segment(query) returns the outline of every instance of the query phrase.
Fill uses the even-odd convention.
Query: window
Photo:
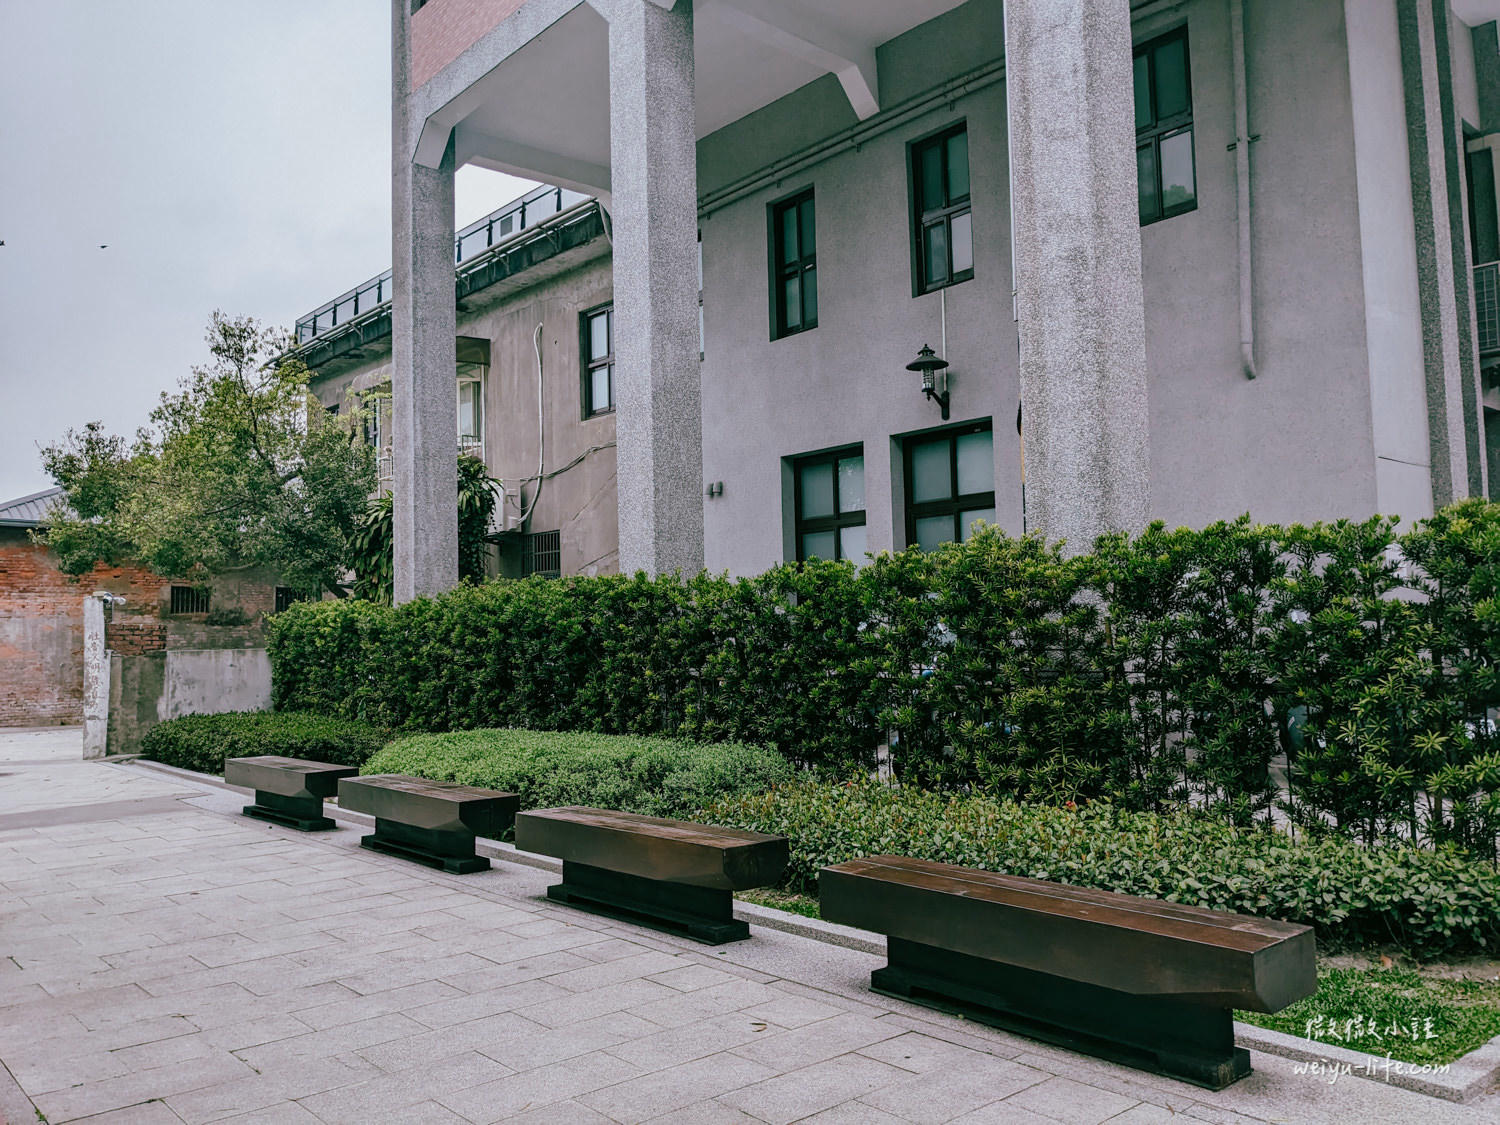
[[[522,542],[522,576],[540,575],[553,578],[561,576],[560,551],[560,531],[550,531],[525,534]]]
[[[770,239],[773,340],[816,327],[818,323],[815,216],[813,191],[809,189],[788,200],[770,206]]]
[[[1140,220],[1143,225],[1193,210],[1196,206],[1196,183],[1187,28],[1182,28],[1136,47],[1133,60]]]
[[[796,548],[798,562],[815,557],[830,560],[862,561],[866,551],[866,514],[863,455],[861,445],[801,458],[793,462]]]
[[[944,543],[967,540],[976,520],[995,521],[994,465],[991,423],[987,421],[938,433],[909,438],[904,445],[907,542],[929,552]]]
[[[483,403],[484,365],[459,363],[458,367],[457,408],[457,434],[459,451],[483,457]]]
[[[697,245],[698,314],[698,322],[700,349],[700,361],[705,357],[705,337],[703,299],[703,246],[701,229],[698,234]]]
[[[971,279],[974,275],[969,159],[966,125],[962,123],[909,146],[913,206],[913,249],[915,293],[920,294]]]
[[[169,613],[176,614],[208,613],[209,608],[209,589],[190,586],[172,585],[170,589]]]
[[[1466,153],[1466,171],[1468,182],[1471,252],[1473,264],[1481,265],[1500,260],[1500,213],[1497,209],[1497,199],[1495,169],[1492,150],[1486,147]]]
[[[613,411],[615,404],[613,380],[614,361],[612,304],[584,313],[582,320],[582,353],[584,357],[583,390],[584,417],[588,417]]]
[[[274,593],[274,612],[280,613],[289,608],[293,604],[299,601],[308,600],[307,596],[290,587],[276,586]]]

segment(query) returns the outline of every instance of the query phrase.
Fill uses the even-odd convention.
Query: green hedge
[[[392,743],[365,763],[362,773],[397,773],[517,792],[522,809],[587,805],[652,815],[686,816],[720,795],[762,790],[792,780],[791,766],[773,751],[733,744],[707,745],[653,738],[498,729],[410,736]]]
[[[1068,557],[1056,546],[987,529],[933,554],[882,554],[863,567],[823,562],[779,566],[756,578],[607,576],[491,582],[392,608],[354,601],[302,603],[268,622],[276,706],[363,719],[388,728],[415,731],[508,727],[647,735],[772,746],[794,763],[838,776],[873,768],[877,747],[895,732],[892,760],[901,779],[930,787],[983,790],[1038,802],[1102,799],[1133,809],[1158,812],[1191,804],[1229,823],[1271,822],[1278,801],[1300,827],[1371,841],[1383,837],[1462,845],[1493,860],[1500,826],[1500,736],[1484,716],[1500,697],[1500,506],[1473,499],[1398,534],[1391,519],[1276,528],[1239,520],[1175,532],[1155,524],[1136,536],[1102,536],[1091,554]],[[1289,752],[1290,799],[1279,794],[1270,764]]]
[[[237,712],[206,715],[187,715],[155,725],[142,738],[141,755],[166,764],[205,773],[222,774],[226,758],[272,754],[309,759],[334,764],[360,766],[387,741],[387,733],[360,721],[299,712]]]
[[[792,848],[787,886],[814,894],[820,867],[864,855],[897,854],[1313,925],[1323,951],[1394,944],[1421,958],[1487,953],[1500,949],[1500,872],[1445,849],[1429,850],[1397,845],[1366,846],[1342,839],[1295,840],[1274,829],[1237,828],[1182,811],[1164,815],[1123,811],[1107,804],[1057,808],[865,783],[841,785],[800,782],[771,792],[721,799],[699,814],[709,823],[789,836]]]

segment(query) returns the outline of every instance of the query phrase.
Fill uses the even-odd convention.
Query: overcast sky
[[[390,265],[389,2],[379,0],[0,0],[0,327],[0,501],[50,486],[39,465],[38,447],[93,419],[128,435],[144,422],[159,393],[207,357],[203,330],[214,308],[289,327],[297,317]],[[466,168],[458,179],[458,223],[478,218],[526,190],[524,181]]]

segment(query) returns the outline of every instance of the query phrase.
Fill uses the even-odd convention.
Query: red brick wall
[[[410,47],[411,90],[418,89],[481,37],[521,7],[522,0],[431,0],[411,16]]]
[[[84,596],[102,588],[127,598],[123,611],[156,615],[166,581],[133,564],[99,568],[75,581],[57,569],[55,557],[44,548],[32,544],[23,530],[0,528],[0,726],[24,726],[82,722],[82,608]]]

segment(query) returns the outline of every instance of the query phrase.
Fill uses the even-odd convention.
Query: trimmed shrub
[[[866,855],[896,854],[1313,925],[1323,950],[1394,944],[1421,958],[1492,952],[1500,945],[1500,872],[1445,848],[1427,850],[1401,845],[1368,846],[1335,837],[1294,840],[1276,829],[1237,827],[1182,811],[1162,815],[1127,811],[1102,803],[1075,808],[1026,805],[974,795],[947,795],[909,788],[891,789],[872,783],[828,784],[801,782],[769,792],[727,798],[711,803],[699,816],[709,823],[789,836],[791,849],[787,886],[815,894],[819,867]]]
[[[585,805],[659,816],[687,816],[718,796],[765,789],[792,780],[791,766],[774,751],[734,744],[705,745],[655,738],[505,729],[415,735],[393,742],[363,765],[363,774],[397,773],[509,791],[519,794],[521,809]]]
[[[213,774],[222,774],[226,758],[262,755],[281,755],[340,765],[360,766],[387,741],[386,733],[363,722],[299,712],[236,712],[206,715],[193,714],[166,721],[151,728],[142,739],[141,755],[173,766]]]

